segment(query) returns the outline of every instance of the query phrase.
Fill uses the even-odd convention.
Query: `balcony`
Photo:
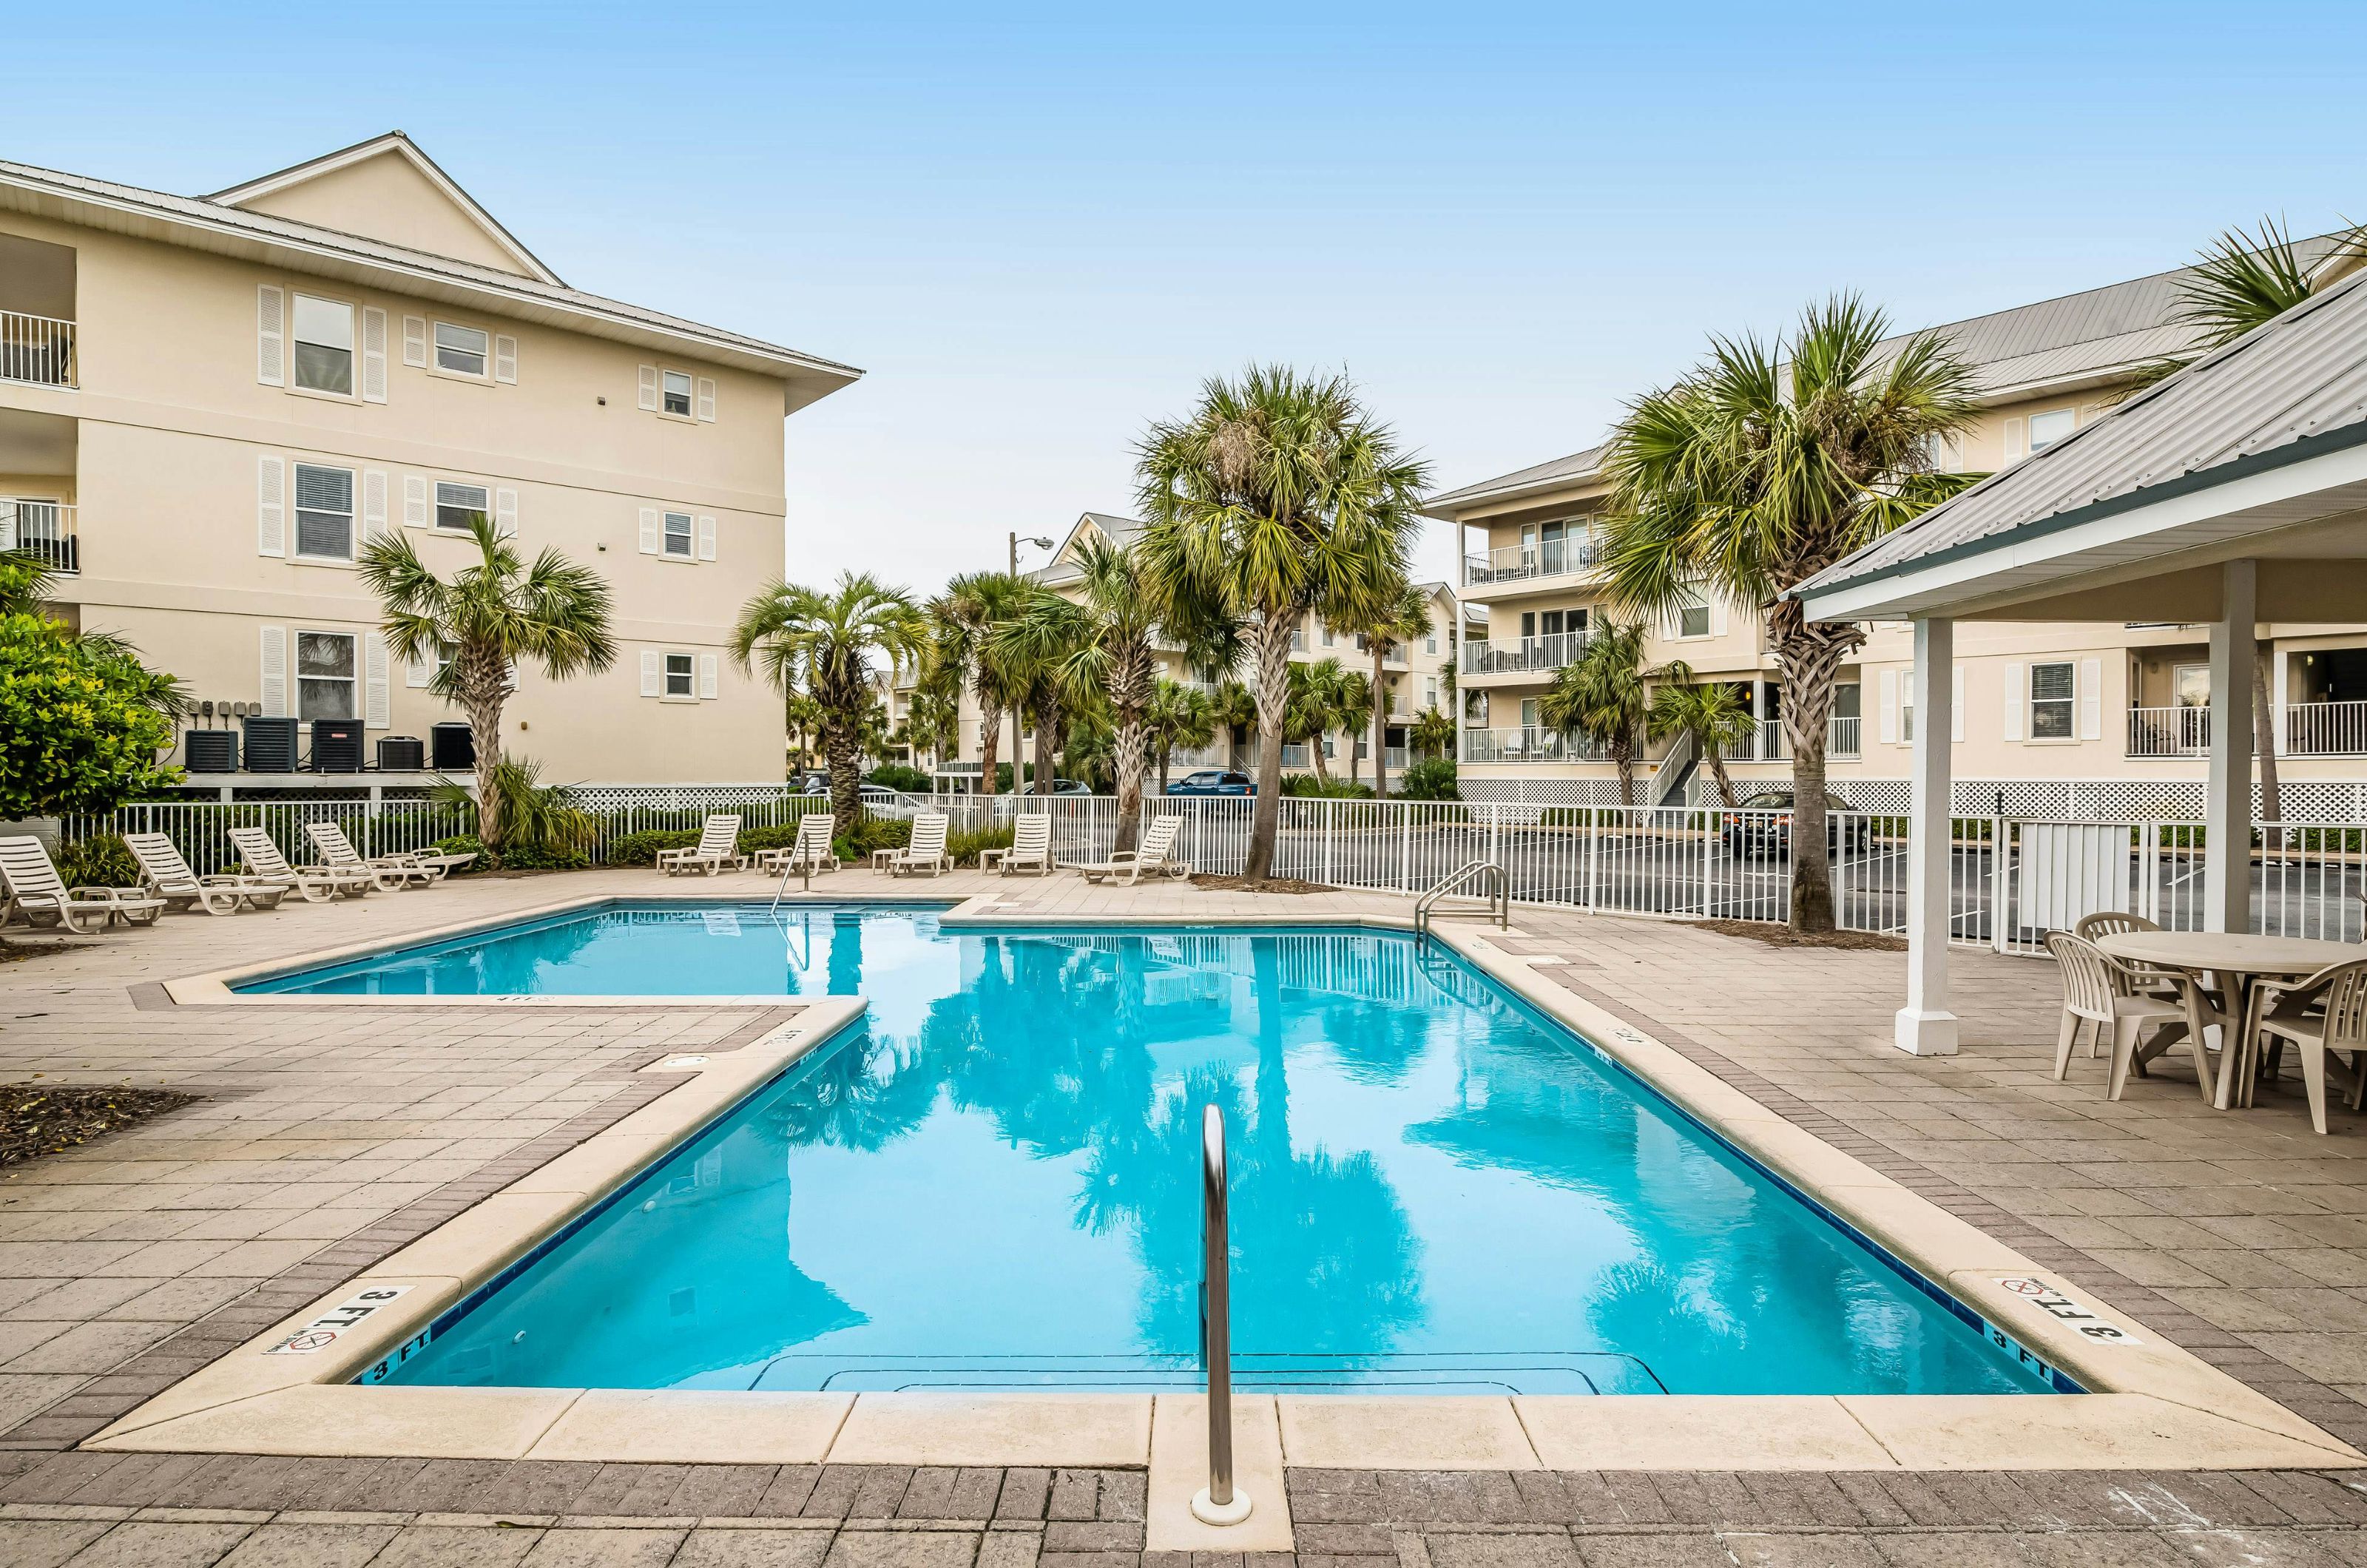
[[[1581,630],[1539,637],[1467,641],[1462,646],[1461,669],[1464,675],[1483,675],[1555,671],[1573,662],[1582,649],[1590,634]]]
[[[1547,728],[1529,727],[1501,729],[1467,729],[1462,732],[1462,761],[1468,762],[1571,762],[1602,761],[1602,752],[1590,742]]]
[[[65,389],[78,387],[74,321],[14,311],[0,311],[0,380]]]
[[[73,574],[79,572],[78,536],[75,506],[40,501],[26,501],[0,498],[0,551],[22,551],[39,558],[55,573]]]
[[[2293,756],[2367,756],[2367,700],[2286,705],[2283,716],[2283,754]]]
[[[1590,536],[1504,547],[1466,557],[1466,585],[1491,584],[1560,575],[1591,568],[1598,559],[1598,546]]]
[[[1758,719],[1753,736],[1723,749],[1724,760],[1730,762],[1790,761],[1789,740],[1780,718]],[[1861,755],[1862,718],[1855,716],[1833,716],[1829,719],[1827,751],[1828,758],[1854,759]]]
[[[2127,756],[2134,758],[2200,756],[2207,754],[2210,742],[2210,711],[2205,705],[2166,707],[2132,707],[2128,712]]]

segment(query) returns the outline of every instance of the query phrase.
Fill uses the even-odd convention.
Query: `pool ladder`
[[[1413,924],[1418,937],[1431,934],[1436,905],[1445,897],[1462,893],[1474,881],[1485,884],[1489,913],[1500,929],[1509,927],[1509,879],[1502,867],[1489,860],[1472,860],[1431,886],[1418,899]]]
[[[1204,1109],[1202,1157],[1204,1270],[1201,1291],[1202,1354],[1206,1376],[1209,1484],[1190,1500],[1191,1513],[1204,1523],[1219,1527],[1240,1524],[1251,1514],[1251,1498],[1234,1485],[1232,1459],[1231,1360],[1229,1339],[1229,1201],[1224,1118],[1221,1110],[1212,1103]]]

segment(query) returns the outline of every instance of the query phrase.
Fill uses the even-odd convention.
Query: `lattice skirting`
[[[1954,781],[1952,810],[1958,816],[2004,816],[2057,820],[2201,821],[2207,812],[2206,785],[2202,780],[2047,780],[1961,779]],[[1620,803],[1615,777],[1495,778],[1464,779],[1460,793],[1467,801],[1580,806],[1614,806]],[[2314,823],[2367,821],[2367,781],[2341,782],[2283,782],[2280,792],[2282,818]],[[1910,806],[1910,782],[1898,778],[1831,780],[1830,787],[1852,809],[1905,816]],[[1704,773],[1691,784],[1691,804],[1704,804],[1715,800],[1715,784]],[[1647,798],[1648,776],[1639,773],[1637,794],[1639,804]],[[2260,804],[2256,784],[2253,807],[2257,818]]]

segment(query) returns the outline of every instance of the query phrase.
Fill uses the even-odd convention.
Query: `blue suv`
[[[1164,793],[1171,796],[1249,795],[1255,794],[1255,784],[1249,775],[1239,772],[1217,770],[1203,770],[1192,773],[1170,784]]]

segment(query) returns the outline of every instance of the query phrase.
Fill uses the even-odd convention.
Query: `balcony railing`
[[[0,499],[0,551],[22,551],[40,558],[54,573],[72,574],[80,571],[75,506],[54,502]]]
[[[1724,750],[1724,759],[1729,761],[1775,761],[1790,760],[1789,739],[1780,718],[1758,719],[1754,735]],[[1829,718],[1827,755],[1832,758],[1857,758],[1861,753],[1862,718],[1855,716],[1835,716]]]
[[[74,321],[11,311],[0,311],[0,380],[62,388],[78,387]]]
[[[2286,754],[2297,756],[2346,756],[2367,755],[2367,701],[2342,701],[2287,705],[2284,710],[2284,747]]]
[[[2170,707],[2132,707],[2128,714],[2127,756],[2135,757],[2169,757],[2203,755],[2209,750],[2211,730],[2209,707],[2197,705]]]
[[[1585,645],[1589,633],[1580,631],[1537,637],[1469,641],[1462,645],[1461,671],[1467,676],[1558,670],[1575,660]]]
[[[1501,729],[1467,729],[1462,732],[1462,761],[1475,762],[1584,761],[1601,761],[1602,753],[1593,744],[1548,728],[1530,727]]]
[[[1599,554],[1595,541],[1584,536],[1504,547],[1466,557],[1466,584],[1486,584],[1551,576],[1585,570],[1594,564]]]

